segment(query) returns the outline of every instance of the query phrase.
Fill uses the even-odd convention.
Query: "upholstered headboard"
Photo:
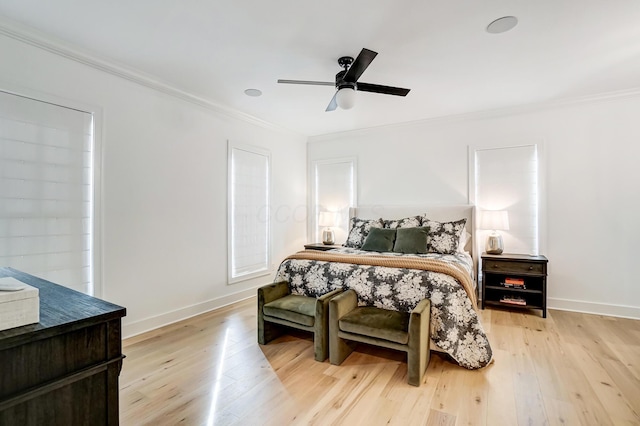
[[[465,247],[472,257],[474,262],[474,276],[477,281],[478,273],[478,250],[476,240],[476,209],[474,205],[466,204],[460,205],[438,205],[392,206],[378,205],[353,207],[349,209],[349,218],[356,217],[367,219],[374,219],[378,218],[389,219],[398,219],[411,216],[424,215],[430,219],[441,222],[458,220],[463,218],[467,218],[466,229],[471,236]]]

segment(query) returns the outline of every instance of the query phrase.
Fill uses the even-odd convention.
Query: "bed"
[[[281,263],[276,274],[276,281],[284,280],[290,283],[292,293],[316,297],[338,288],[355,290],[358,296],[358,304],[405,312],[410,312],[421,299],[431,299],[431,327],[432,349],[445,353],[461,366],[470,369],[482,368],[490,363],[492,356],[490,344],[477,315],[477,253],[474,239],[475,209],[472,205],[450,206],[412,206],[402,207],[368,206],[350,209],[350,231],[344,247],[326,251],[305,250],[291,255]],[[402,250],[402,244],[417,235],[426,235],[428,249],[426,253],[413,253],[412,249]],[[373,247],[369,243],[380,235],[395,235],[395,248],[406,253],[389,250],[386,242],[374,248],[378,251],[362,250]]]

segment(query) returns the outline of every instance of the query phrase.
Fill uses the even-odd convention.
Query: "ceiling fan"
[[[355,103],[355,91],[361,91],[400,96],[405,96],[409,93],[410,89],[358,82],[359,78],[377,55],[378,53],[364,47],[354,61],[353,57],[345,56],[338,59],[338,64],[345,69],[336,74],[335,82],[291,80],[278,79],[278,83],[312,85],[333,86],[337,89],[331,101],[327,107],[325,112],[334,111],[338,106],[343,109],[349,109],[353,107]]]

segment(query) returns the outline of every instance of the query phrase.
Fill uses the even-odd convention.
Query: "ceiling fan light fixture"
[[[356,96],[355,91],[353,87],[344,87],[339,89],[336,95],[336,102],[339,107],[346,110],[353,108],[355,104]]]

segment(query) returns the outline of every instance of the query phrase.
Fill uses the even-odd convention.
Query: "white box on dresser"
[[[13,278],[8,277],[6,278],[1,278],[2,283],[9,285],[14,284],[24,286],[23,289],[15,291],[0,291],[0,331],[29,324],[39,323],[39,290],[36,288],[23,283]]]

